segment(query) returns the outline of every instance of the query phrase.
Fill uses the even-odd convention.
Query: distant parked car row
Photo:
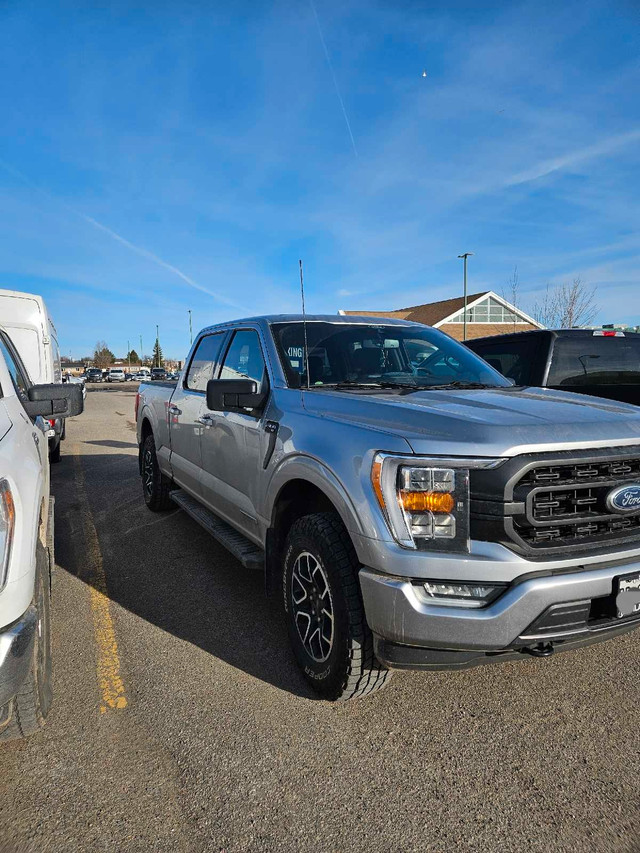
[[[161,367],[155,367],[150,369],[145,367],[134,373],[125,370],[119,367],[115,367],[107,369],[103,369],[95,367],[89,367],[86,371],[82,379],[92,383],[101,382],[122,382],[133,381],[140,382],[154,380],[175,380],[178,376],[178,372],[171,372]]]

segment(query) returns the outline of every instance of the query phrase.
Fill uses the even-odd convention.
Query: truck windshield
[[[272,331],[290,388],[307,385],[306,366],[308,360],[309,385],[314,387],[337,386],[347,387],[360,386],[404,387],[418,389],[448,386],[459,387],[508,387],[510,383],[475,354],[443,333],[429,327],[363,324],[317,321],[307,321],[308,359],[305,353],[304,324],[300,321],[273,324]]]
[[[554,344],[552,360],[547,384],[552,386],[609,385],[640,384],[640,335],[628,335],[624,337],[580,334],[575,336],[559,337]]]

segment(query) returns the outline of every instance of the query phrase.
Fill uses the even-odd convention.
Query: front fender
[[[277,500],[283,488],[290,482],[294,480],[301,480],[309,482],[323,492],[333,505],[340,516],[347,530],[353,533],[364,534],[364,532],[356,506],[345,487],[331,470],[321,462],[313,457],[302,454],[285,457],[275,470],[269,484],[265,509],[265,514],[268,519],[272,519]]]

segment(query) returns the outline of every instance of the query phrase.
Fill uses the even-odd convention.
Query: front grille
[[[521,484],[534,486],[546,484],[597,482],[603,480],[613,480],[640,478],[640,457],[627,459],[585,463],[577,462],[567,462],[563,464],[537,466],[531,469],[525,474],[520,482]]]
[[[472,537],[501,542],[514,550],[530,555],[546,556],[553,552],[590,552],[636,541],[640,544],[640,512],[624,515],[612,512],[607,505],[607,497],[611,490],[627,483],[640,483],[640,447],[616,448],[580,453],[556,453],[543,456],[531,455],[516,457],[494,469],[471,473],[471,519]]]

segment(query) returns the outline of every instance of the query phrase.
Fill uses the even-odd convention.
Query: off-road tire
[[[170,499],[171,481],[161,473],[158,465],[154,437],[150,433],[143,442],[141,457],[141,473],[143,492],[146,505],[150,510],[155,512],[164,511],[171,508],[172,504]]]
[[[373,638],[365,617],[358,576],[360,566],[351,540],[338,514],[328,512],[311,514],[301,518],[292,525],[285,544],[282,577],[282,590],[287,626],[294,655],[308,683],[324,699],[332,701],[344,701],[365,696],[381,689],[390,681],[392,673],[377,661],[373,649]],[[297,560],[305,553],[310,554],[319,563],[330,594],[333,617],[333,639],[330,651],[324,661],[318,661],[309,653],[298,630],[294,611],[293,588],[293,575]]]
[[[0,742],[28,737],[38,731],[44,724],[52,702],[51,622],[49,554],[39,541],[36,556],[36,576],[33,603],[38,611],[38,623],[35,634],[31,665],[28,676],[15,697],[0,712]]]

